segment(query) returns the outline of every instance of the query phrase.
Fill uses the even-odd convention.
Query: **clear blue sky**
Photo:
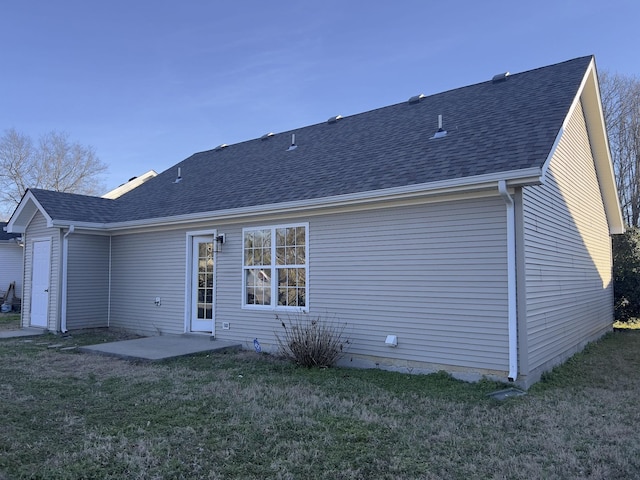
[[[640,77],[640,2],[632,0],[440,1],[380,1],[368,0],[268,1],[59,0],[0,0],[0,132],[12,127],[35,138],[54,129],[68,132],[72,140],[91,146],[110,169],[104,180],[108,190],[152,168],[160,172],[196,152],[318,122],[339,114],[345,116],[400,102],[422,92],[427,95],[490,79],[494,74],[506,71],[514,73],[595,53],[598,69]]]

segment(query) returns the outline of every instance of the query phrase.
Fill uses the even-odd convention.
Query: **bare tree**
[[[8,129],[0,138],[0,217],[7,216],[13,211],[28,188],[39,188],[63,192],[93,195],[102,193],[103,188],[100,175],[107,170],[107,165],[100,161],[91,147],[70,141],[68,134],[54,131],[43,135],[35,146],[30,137],[20,133],[13,129]]]
[[[599,74],[601,95],[605,120],[616,177],[616,182],[625,221],[630,226],[640,226],[640,79],[606,72]]]

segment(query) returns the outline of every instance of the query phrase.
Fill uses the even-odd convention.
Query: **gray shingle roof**
[[[588,56],[510,76],[503,83],[489,81],[425,97],[418,103],[404,102],[344,118],[333,124],[325,122],[274,135],[265,140],[258,138],[226,147],[195,154],[116,200],[69,196],[37,191],[36,195],[52,217],[97,222],[139,220],[245,207],[363,192],[543,166],[578,90],[592,57]],[[436,140],[431,139],[438,126],[438,115],[442,115],[447,137]],[[298,148],[287,152],[293,133]],[[181,167],[182,181],[176,184],[177,167]]]
[[[36,189],[30,189],[36,198],[52,219],[85,222],[106,223],[111,221],[116,215],[117,210],[114,200],[106,199],[98,197]]]
[[[5,232],[3,228],[7,226],[7,222],[0,222],[0,243],[4,243],[8,242],[13,241],[21,236],[21,234],[9,233]]]

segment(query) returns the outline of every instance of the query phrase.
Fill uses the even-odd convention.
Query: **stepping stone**
[[[29,340],[24,340],[21,342],[26,343],[33,343],[33,340],[31,340],[27,339]]]
[[[49,345],[49,342],[38,342],[34,344],[40,346],[46,345]]]
[[[49,345],[48,348],[51,349],[58,348],[63,346],[63,344],[51,344],[53,345]]]
[[[77,349],[77,346],[68,346],[70,347],[65,347],[60,349],[60,351],[68,351]]]
[[[504,400],[508,398],[522,396],[526,395],[526,392],[515,388],[506,388],[508,389],[500,390],[486,395],[500,401]]]

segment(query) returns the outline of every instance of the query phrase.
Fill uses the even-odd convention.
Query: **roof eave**
[[[70,220],[54,219],[51,226],[63,228],[73,224],[76,229],[113,232],[144,227],[155,227],[191,223],[201,221],[220,221],[268,215],[304,212],[312,210],[351,206],[367,205],[372,203],[434,197],[494,190],[497,192],[497,182],[506,180],[508,187],[517,187],[529,185],[537,185],[541,183],[541,168],[537,168],[509,171],[422,184],[413,185],[320,198],[244,207],[217,211],[210,211],[166,217],[108,223],[77,222]]]
[[[7,233],[25,233],[27,226],[38,211],[40,211],[46,220],[48,228],[53,226],[53,220],[40,203],[32,192],[29,189],[24,195],[17,206],[7,224]]]

